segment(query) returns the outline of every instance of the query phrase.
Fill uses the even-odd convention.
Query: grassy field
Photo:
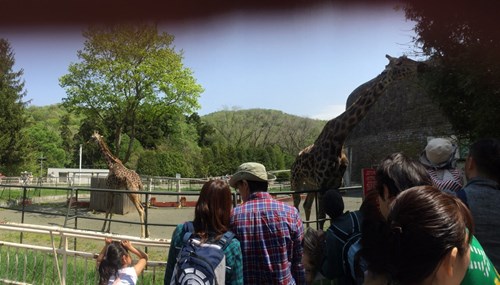
[[[62,261],[60,256],[57,264],[52,253],[44,253],[12,248],[0,248],[0,279],[33,284],[60,284],[59,279],[62,269]],[[69,257],[67,263],[66,284],[75,284],[80,285],[93,284],[97,284],[98,274],[95,261],[76,257]],[[138,284],[163,284],[164,267],[153,268],[149,267],[139,278]],[[59,264],[59,269],[56,265]]]
[[[59,274],[53,253],[42,252],[29,249],[16,248],[2,244],[0,247],[0,279],[21,282],[26,282],[30,284],[58,284]],[[97,284],[98,272],[97,274],[95,260],[77,256],[68,256],[67,267],[66,284]],[[55,235],[53,242],[49,236],[45,234],[27,233],[22,233],[23,244],[28,244],[34,246],[40,246],[51,247],[52,243],[58,248],[61,239]],[[80,240],[75,244],[73,239],[69,243],[70,249],[85,252],[97,254],[102,249],[103,241],[91,240]],[[153,268],[149,267],[140,278],[139,284],[163,284],[164,267]],[[0,231],[0,240],[8,242],[20,243],[21,234],[16,232]],[[148,248],[149,261],[158,261],[163,260],[165,255],[165,248]],[[58,256],[59,271],[62,271],[62,255]]]

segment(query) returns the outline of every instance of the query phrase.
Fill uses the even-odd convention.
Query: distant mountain
[[[278,145],[291,154],[296,154],[308,145],[312,144],[321,131],[327,121],[307,118],[288,114],[281,111],[268,109],[249,109],[245,110],[228,110],[216,112],[202,116],[202,120],[213,127],[216,132],[214,140],[219,140],[237,145],[261,146]]]

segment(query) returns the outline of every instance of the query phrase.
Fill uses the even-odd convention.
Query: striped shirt
[[[231,227],[236,236],[240,241],[243,255],[244,273],[244,284],[249,285],[256,284],[260,285],[267,284],[287,285],[300,284],[305,284],[305,271],[301,260],[303,253],[302,243],[304,234],[303,226],[298,210],[291,206],[273,199],[268,192],[257,192],[250,195],[249,200],[234,209],[231,218]]]
[[[462,172],[458,169],[437,169],[439,170],[431,169],[427,169],[428,172],[433,182],[434,186],[443,191],[447,190],[453,192],[460,190],[463,186],[463,177]]]

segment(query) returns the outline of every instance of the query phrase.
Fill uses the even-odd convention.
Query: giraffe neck
[[[101,151],[103,155],[107,165],[110,170],[114,165],[118,164],[122,164],[120,160],[114,156],[112,154],[105,142],[103,140],[99,140],[98,143]]]
[[[327,137],[326,139],[335,141],[343,144],[348,135],[351,131],[364,117],[377,100],[384,92],[386,88],[390,83],[391,80],[384,74],[381,74],[375,78],[373,85],[366,89],[356,101],[352,105],[348,107],[346,111],[337,117],[327,122],[320,137]]]

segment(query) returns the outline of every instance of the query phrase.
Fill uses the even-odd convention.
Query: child
[[[144,269],[147,263],[148,255],[140,250],[135,248],[130,241],[124,240],[120,242],[118,241],[114,241],[110,238],[105,238],[105,245],[101,251],[97,259],[97,263],[99,268],[99,285],[115,285],[122,284],[135,285],[139,276]],[[132,260],[129,251],[136,255],[141,259],[133,266],[131,266]]]

